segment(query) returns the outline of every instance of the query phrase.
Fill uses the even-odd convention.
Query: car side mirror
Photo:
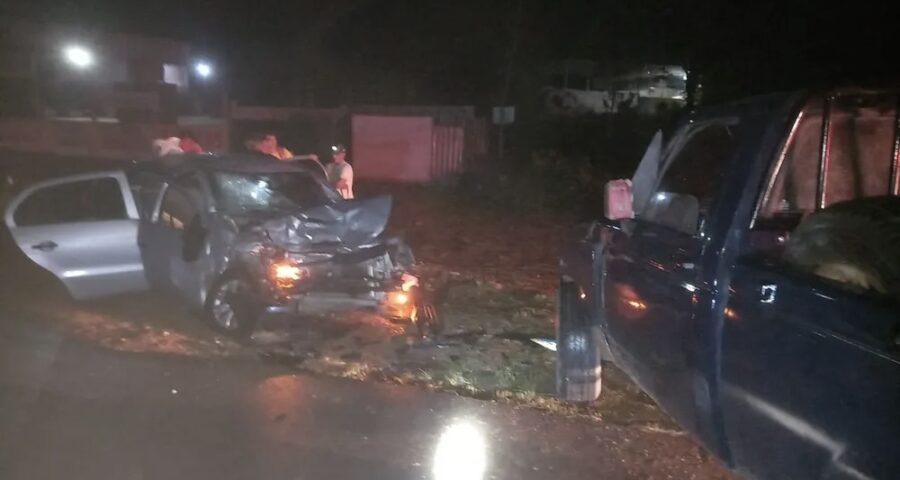
[[[630,180],[624,179],[610,180],[605,186],[605,197],[604,216],[610,220],[617,220],[634,218],[633,203],[632,184]]]
[[[183,259],[187,262],[193,262],[199,258],[206,241],[207,232],[202,223],[200,215],[195,215],[193,219],[187,225],[182,234],[182,253]]]

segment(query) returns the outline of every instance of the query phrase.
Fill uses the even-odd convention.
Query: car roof
[[[268,155],[248,153],[242,154],[227,154],[223,155],[211,154],[181,155],[166,160],[172,160],[171,165],[166,165],[159,161],[142,162],[135,165],[135,171],[149,171],[164,175],[179,175],[193,171],[212,172],[260,173],[299,172],[311,173],[317,175],[323,175],[322,166],[316,162],[316,166],[310,165],[310,161],[282,161]]]
[[[824,87],[795,91],[778,92],[753,96],[734,100],[727,102],[699,107],[688,115],[688,119],[699,120],[721,116],[763,111],[777,109],[787,104],[802,105],[810,96],[832,96],[836,97],[858,95],[895,95],[900,93],[900,87],[892,85],[877,85],[873,86],[861,85],[845,85]]]

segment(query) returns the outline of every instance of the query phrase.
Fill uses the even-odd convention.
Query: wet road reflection
[[[52,331],[41,331],[38,323],[22,322],[23,329],[12,328],[0,315],[0,476],[3,480],[38,479],[167,479],[216,480],[405,479],[464,480],[622,478],[725,478],[723,470],[701,458],[695,445],[683,435],[564,417],[410,387],[320,378],[297,374],[253,358],[207,360],[181,355],[159,355],[112,350]]]
[[[481,429],[470,419],[456,420],[447,427],[440,436],[435,453],[432,470],[435,480],[483,480],[487,463],[488,451],[486,439]]]

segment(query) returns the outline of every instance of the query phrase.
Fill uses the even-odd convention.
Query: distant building
[[[547,70],[547,79],[542,92],[547,113],[558,115],[577,115],[615,113],[627,108],[643,114],[654,114],[669,109],[683,106],[686,99],[687,73],[683,67],[675,65],[646,65],[623,74],[601,75],[597,62],[582,60],[568,60],[550,65]]]
[[[222,121],[198,120],[196,116],[200,99],[192,87],[192,52],[189,45],[176,40],[85,30],[63,25],[40,24],[0,18],[0,123],[0,146],[58,151],[62,148],[78,153],[95,153],[107,156],[120,156],[132,151],[149,149],[149,143],[155,135],[172,134],[187,123],[202,136],[209,136],[207,144],[225,145]]]
[[[138,117],[142,120],[174,121],[177,116],[179,95],[187,92],[189,77],[189,46],[174,40],[110,33],[89,32],[59,25],[43,25],[0,19],[0,88],[5,98],[16,99],[11,104],[5,103],[0,114],[30,116],[87,116],[125,118]]]

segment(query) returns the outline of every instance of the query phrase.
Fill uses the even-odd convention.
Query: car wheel
[[[252,298],[252,287],[246,275],[235,271],[223,273],[213,284],[207,295],[204,310],[204,318],[212,327],[221,332],[238,339],[248,339],[255,329],[260,313]]]
[[[557,312],[557,393],[560,398],[574,402],[589,402],[594,400],[600,395],[602,386],[602,372],[601,349],[599,343],[599,330],[593,326],[589,316],[582,308],[576,295],[576,285],[571,282],[561,281],[559,289]]]

